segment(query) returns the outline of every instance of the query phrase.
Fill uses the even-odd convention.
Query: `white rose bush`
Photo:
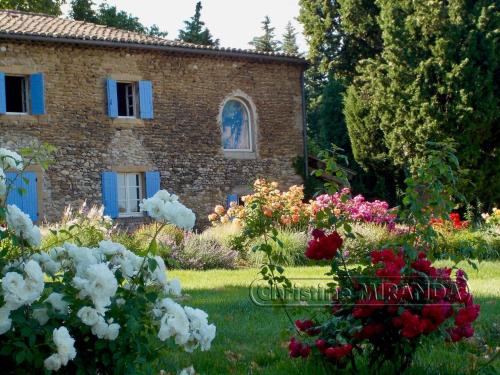
[[[166,224],[173,224],[188,231],[194,226],[195,214],[179,202],[178,196],[161,191],[142,203],[143,210],[157,221],[157,230],[145,254],[135,254],[120,244],[105,240],[100,241],[97,246],[89,248],[67,243],[48,249],[40,249],[41,237],[40,230],[20,208],[5,203],[10,188],[4,172],[8,169],[17,169],[22,174],[24,163],[20,155],[5,149],[0,149],[0,361],[4,374],[60,373],[71,374],[156,374],[168,367],[167,359],[161,355],[161,350],[208,351],[216,333],[216,327],[208,322],[208,316],[204,311],[180,304],[181,290],[179,281],[169,279],[163,259],[155,254],[157,235]]]

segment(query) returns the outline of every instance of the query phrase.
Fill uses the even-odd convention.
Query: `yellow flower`
[[[209,221],[216,221],[218,219],[218,215],[215,213],[213,213],[209,215],[208,216]]]

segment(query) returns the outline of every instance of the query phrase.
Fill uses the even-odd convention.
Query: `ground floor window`
[[[136,216],[141,215],[140,203],[144,197],[143,180],[144,178],[142,173],[117,173],[118,200],[119,216]]]

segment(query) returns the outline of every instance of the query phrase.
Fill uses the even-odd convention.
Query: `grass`
[[[258,268],[237,270],[184,271],[178,270],[169,272],[169,277],[176,277],[180,279],[187,297],[187,304],[207,311],[210,321],[217,325],[217,336],[210,351],[205,353],[197,351],[192,354],[176,353],[164,354],[171,356],[172,369],[179,369],[192,364],[200,374],[254,374],[285,375],[304,374],[319,375],[332,373],[311,360],[292,360],[288,357],[286,345],[290,335],[290,323],[282,310],[255,306],[249,296],[249,285],[257,276]],[[416,354],[415,361],[408,374],[467,374],[478,373],[476,357],[485,355],[484,346],[496,347],[500,341],[500,262],[482,262],[478,273],[467,265],[460,265],[468,272],[470,279],[470,286],[477,302],[481,304],[481,315],[476,324],[476,336],[468,341],[455,344],[447,344],[440,340],[427,340],[424,345]],[[293,277],[314,278],[320,277],[326,272],[326,267],[297,267],[287,269],[287,273]],[[371,374],[371,370],[361,364],[360,373]],[[500,370],[498,360],[492,373]],[[308,311],[301,311],[306,317]],[[438,262],[442,266],[447,262]],[[297,317],[301,317],[299,311]]]

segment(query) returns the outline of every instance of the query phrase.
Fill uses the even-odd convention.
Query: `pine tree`
[[[214,39],[210,32],[201,19],[201,15],[202,5],[200,0],[196,5],[195,13],[193,17],[188,21],[184,21],[185,27],[184,29],[179,31],[179,39],[185,42],[202,45],[215,46],[219,45],[219,39]]]
[[[274,52],[280,50],[280,43],[274,39],[275,37],[274,27],[271,27],[271,19],[267,15],[262,23],[262,29],[265,33],[263,35],[258,37],[254,37],[252,41],[248,43],[253,46],[257,51],[268,52]]]
[[[451,138],[459,144],[457,156],[463,168],[469,171],[467,176],[473,184],[465,184],[462,189],[469,201],[477,198],[488,206],[500,203],[500,180],[498,176],[500,161],[500,81],[494,77],[500,77],[500,56],[498,52],[500,19],[500,5],[489,0],[436,2],[429,0],[417,2],[410,0],[380,0],[380,25],[383,37],[383,50],[380,56],[366,60],[359,67],[359,73],[348,90],[345,107],[346,118],[355,158],[365,166],[378,169],[381,164],[391,164],[393,169],[407,170],[411,173],[413,167],[419,163],[427,148],[429,141],[439,142]]]
[[[96,4],[91,0],[72,0],[71,3],[70,17],[75,20],[85,21],[88,22],[97,23],[98,19],[97,15],[93,7]]]
[[[296,37],[297,33],[291,22],[292,21],[289,21],[286,26],[285,34],[283,35],[282,50],[284,52],[290,54],[298,54],[298,48],[297,41]]]

